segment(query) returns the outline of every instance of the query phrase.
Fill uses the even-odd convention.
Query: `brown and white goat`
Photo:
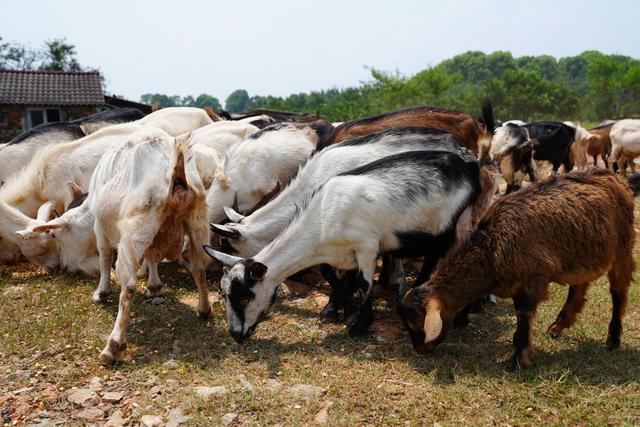
[[[611,150],[611,144],[610,133],[614,122],[588,130],[592,135],[587,146],[587,154],[593,157],[594,166],[598,167],[598,156],[601,157],[606,167],[608,168],[608,156]]]
[[[515,353],[512,360],[512,368],[530,366],[533,352],[531,341],[531,327],[538,305],[546,298],[549,282],[569,284],[568,298],[556,320],[549,328],[550,333],[557,335],[574,323],[583,306],[590,282],[608,273],[613,306],[606,347],[611,350],[619,348],[622,331],[622,320],[627,302],[628,290],[635,266],[632,254],[634,242],[634,199],[630,189],[609,172],[602,169],[591,170],[555,176],[499,199],[489,210],[468,242],[455,248],[439,264],[428,283],[408,290],[399,302],[399,311],[410,332],[414,347],[420,353],[428,352],[444,339],[457,312],[479,296],[488,293],[513,299],[517,317],[517,329],[513,338]]]

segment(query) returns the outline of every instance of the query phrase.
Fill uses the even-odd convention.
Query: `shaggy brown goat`
[[[415,107],[350,121],[344,123],[337,127],[333,133],[319,144],[318,148],[388,129],[407,126],[414,127],[430,127],[440,129],[452,134],[456,140],[482,158],[484,154],[488,154],[488,149],[491,144],[494,128],[493,110],[491,104],[487,102],[482,107],[482,122],[464,112],[434,107]]]
[[[468,242],[455,248],[439,263],[429,282],[408,291],[399,303],[399,311],[410,332],[414,346],[418,352],[425,353],[441,342],[452,325],[455,314],[480,295],[490,293],[513,300],[517,316],[517,329],[513,338],[515,349],[512,368],[530,366],[533,350],[531,342],[531,324],[539,303],[546,299],[549,282],[569,284],[568,298],[556,320],[549,328],[550,333],[557,335],[574,323],[585,302],[585,295],[590,282],[608,273],[613,306],[606,346],[610,351],[619,347],[628,290],[635,266],[632,255],[634,240],[634,202],[632,193],[624,183],[604,169],[591,169],[587,171],[554,176],[501,198],[489,209]]]

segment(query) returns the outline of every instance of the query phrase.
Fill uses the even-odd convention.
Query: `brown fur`
[[[609,172],[602,169],[591,169],[584,172],[573,172],[533,184],[525,189],[502,197],[489,209],[467,244],[455,249],[441,261],[429,282],[415,290],[412,302],[418,315],[406,323],[414,330],[424,320],[428,306],[435,300],[442,308],[440,312],[443,325],[440,335],[430,343],[416,345],[417,351],[428,351],[443,339],[456,313],[471,301],[486,293],[513,298],[518,318],[518,327],[514,337],[515,352],[513,360],[515,366],[525,367],[530,364],[533,351],[530,338],[531,324],[538,304],[546,298],[548,285],[551,281],[570,285],[569,299],[549,331],[557,334],[574,322],[583,305],[586,289],[590,282],[608,273],[613,303],[613,311],[606,347],[613,349],[619,346],[622,329],[621,321],[627,301],[627,294],[635,266],[632,255],[635,234],[633,226],[634,216],[634,200],[630,189]]]
[[[332,137],[328,140],[328,144],[333,144],[391,128],[407,126],[420,127],[431,127],[440,129],[452,134],[461,144],[470,149],[477,155],[480,150],[480,140],[484,137],[492,138],[487,133],[486,128],[468,113],[432,107],[417,107],[409,109],[392,112],[381,115],[346,122],[337,127]]]
[[[610,132],[614,123],[612,123],[607,125],[589,130],[590,133],[596,137],[594,137],[589,139],[587,146],[587,154],[593,157],[594,161],[594,166],[597,166],[597,159],[599,155],[606,164],[608,154],[611,150],[611,145]]]
[[[203,107],[203,108],[207,114],[214,122],[221,121],[222,119],[211,107],[207,106]]]
[[[172,188],[168,199],[163,207],[162,217],[164,217],[162,224],[151,245],[145,252],[145,258],[154,262],[159,262],[165,259],[173,261],[181,259],[183,247],[183,238],[185,234],[184,222],[184,218],[191,210],[195,200],[195,194],[187,184],[184,165],[184,157],[183,153],[179,153],[172,179]]]

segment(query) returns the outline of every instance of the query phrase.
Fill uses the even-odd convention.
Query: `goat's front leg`
[[[511,364],[511,369],[515,370],[519,368],[526,368],[530,366],[533,354],[533,348],[531,340],[531,331],[533,319],[535,315],[536,310],[541,298],[521,290],[513,299],[517,317],[517,328],[513,338],[513,342],[515,349]]]
[[[100,230],[95,230],[100,262],[100,275],[98,287],[94,292],[92,296],[92,301],[97,303],[100,302],[104,302],[110,293],[110,279],[113,260],[113,250]]]
[[[139,267],[138,260],[141,254],[136,254],[135,245],[130,239],[122,239],[118,247],[118,258],[116,264],[116,274],[121,287],[118,312],[114,326],[106,345],[102,351],[99,358],[100,363],[104,365],[110,364],[121,359],[124,351],[127,345],[126,332],[130,318],[130,314],[136,287],[136,274]]]
[[[157,297],[162,295],[161,288],[162,290],[162,283],[160,279],[158,271],[158,267],[159,263],[154,261],[144,260],[147,262],[148,270],[148,276],[146,296],[149,298]]]
[[[331,291],[329,301],[322,310],[320,314],[320,318],[326,321],[334,322],[338,321],[339,315],[339,310],[344,308],[345,300],[345,281],[338,276],[333,268],[327,264],[322,264],[320,270],[323,277],[331,286]]]
[[[367,333],[369,328],[373,321],[373,311],[372,307],[373,297],[373,276],[375,272],[377,256],[377,251],[364,251],[356,253],[356,259],[360,270],[358,296],[359,306],[356,321],[349,326],[349,334],[352,336],[358,336]]]

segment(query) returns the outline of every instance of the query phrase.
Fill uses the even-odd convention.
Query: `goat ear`
[[[268,268],[267,266],[259,262],[253,262],[250,267],[249,272],[250,278],[257,281],[262,280],[265,276],[267,272]]]
[[[424,323],[425,343],[428,343],[438,338],[442,331],[443,325],[441,314],[440,305],[439,301],[433,299],[428,302]]]
[[[217,251],[212,247],[208,245],[204,245],[203,248],[208,255],[213,258],[225,265],[230,266],[234,265],[238,262],[243,260],[243,258],[227,254]]]
[[[73,182],[68,182],[69,188],[72,196],[72,200],[77,198],[82,197],[83,193],[82,189],[77,183]]]
[[[232,208],[227,206],[223,207],[225,213],[229,219],[233,222],[238,223],[242,221],[245,217]]]
[[[56,213],[55,212],[55,202],[49,201],[42,205],[38,210],[37,215],[37,220],[42,222],[46,222],[54,218]]]
[[[215,224],[211,223],[210,225],[212,232],[221,236],[234,239],[238,239],[242,236],[239,231],[227,226],[223,225]]]
[[[36,233],[43,233],[50,230],[59,229],[65,227],[61,224],[44,224],[46,225],[41,225],[34,228],[32,231]]]
[[[25,240],[27,236],[30,232],[29,230],[20,230],[15,232],[16,236],[21,240]]]

